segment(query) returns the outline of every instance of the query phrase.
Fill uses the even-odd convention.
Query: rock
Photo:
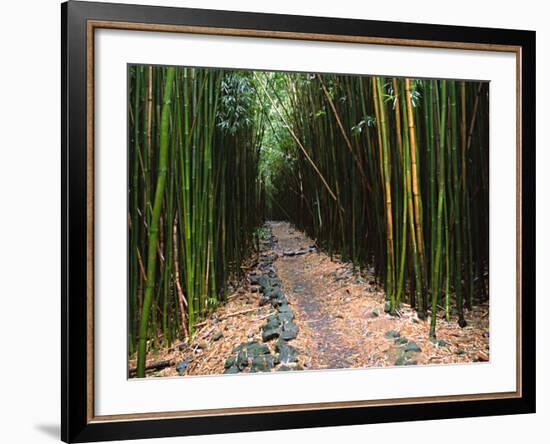
[[[279,311],[278,317],[282,324],[287,323],[293,321],[294,317],[294,313],[291,309],[290,311],[280,312]]]
[[[384,305],[384,312],[386,313],[390,313],[391,309],[391,303],[388,301],[386,301]]]
[[[179,362],[176,366],[176,370],[177,370],[179,375],[182,376],[184,375],[187,367],[190,362],[191,362],[192,358],[193,357],[189,357]]]
[[[271,298],[271,303],[274,308],[277,308],[283,305],[288,303],[287,299],[281,291],[277,291],[275,296]]]
[[[244,342],[235,346],[234,347],[232,351],[234,353],[236,353],[242,350],[245,350],[248,346],[258,343],[255,341],[247,341],[249,342]]]
[[[267,342],[280,336],[281,332],[279,328],[268,328],[266,329],[262,329],[262,341]]]
[[[286,299],[286,298],[283,292],[280,288],[273,288],[266,294],[268,295],[270,299]]]
[[[466,353],[466,351],[464,349],[460,348],[455,351],[455,354],[460,355],[465,355]]]
[[[394,365],[398,366],[407,365],[407,360],[406,356],[402,355],[395,361]]]
[[[259,287],[258,286],[255,286],[251,287],[251,292],[253,293],[257,293],[259,291]]]
[[[221,338],[223,337],[223,333],[221,331],[217,331],[213,336],[212,339],[213,341],[217,341]]]
[[[243,350],[242,350],[238,352],[236,359],[236,365],[241,371],[244,367],[248,366],[248,358],[247,353]]]
[[[395,330],[388,330],[384,335],[385,338],[388,339],[393,339],[398,338],[401,336],[399,332]]]
[[[293,347],[289,345],[283,340],[279,339],[274,347],[279,354],[279,360],[282,364],[286,364],[291,363],[299,361],[297,357],[298,353],[297,350]]]
[[[226,369],[231,367],[235,365],[236,363],[236,355],[233,355],[226,359],[224,366]]]
[[[232,366],[230,367],[225,369],[224,374],[236,374],[240,372],[240,369],[236,366]]]
[[[269,316],[268,316],[266,320],[266,324],[265,324],[260,328],[263,329],[271,329],[280,327],[281,323],[279,316],[277,314],[273,314]]]
[[[376,308],[372,310],[371,314],[373,318],[379,317],[380,314],[378,309]]]
[[[283,325],[283,328],[280,334],[280,337],[286,341],[288,341],[296,338],[299,330],[298,326],[294,323],[292,322],[288,322]]]
[[[458,322],[458,325],[462,328],[466,327],[467,325],[467,323],[465,319],[464,318],[460,318]]]
[[[279,313],[293,313],[293,312],[292,308],[287,304],[289,303],[283,303],[285,304],[281,304],[278,308]]]
[[[404,350],[407,352],[420,352],[422,351],[420,347],[414,342],[411,341],[405,345]]]
[[[267,345],[255,342],[246,347],[247,356],[249,359],[252,357],[270,353],[269,347]]]
[[[395,344],[398,345],[403,345],[408,343],[408,339],[404,337],[400,337],[395,339]]]
[[[272,370],[276,362],[275,358],[271,355],[263,355],[253,358],[251,365],[250,372],[268,372]]]
[[[263,306],[270,303],[270,297],[267,295],[266,294],[262,294],[259,300],[259,305],[262,306]]]
[[[270,280],[268,276],[266,275],[261,275],[257,280],[258,285],[265,291],[265,289],[270,287]]]

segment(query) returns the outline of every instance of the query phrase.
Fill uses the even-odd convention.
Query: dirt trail
[[[455,320],[448,321],[438,320],[438,342],[430,342],[428,336],[429,327],[428,322],[417,319],[416,314],[410,307],[402,306],[400,318],[384,313],[384,294],[382,289],[376,286],[373,275],[366,273],[359,275],[354,273],[350,264],[331,259],[323,252],[308,252],[313,240],[284,222],[270,222],[273,234],[279,240],[275,251],[280,255],[275,264],[279,276],[283,282],[283,289],[296,313],[296,322],[300,327],[300,333],[294,343],[302,352],[305,368],[311,369],[373,367],[401,365],[456,363],[462,362],[483,361],[489,358],[488,316],[468,316],[469,326],[461,330]],[[309,253],[291,256],[285,255],[284,251],[304,249]],[[488,306],[475,309],[488,313]]]
[[[346,368],[351,367],[350,357],[357,354],[360,344],[343,344],[343,331],[337,328],[336,318],[330,307],[323,299],[325,295],[323,291],[319,292],[314,285],[315,276],[304,255],[284,256],[284,251],[296,249],[302,249],[308,251],[313,242],[301,233],[292,229],[288,223],[271,223],[273,234],[278,240],[278,246],[276,250],[280,257],[277,262],[277,269],[283,282],[283,287],[288,298],[297,310],[300,322],[304,325],[305,333],[311,336],[313,349],[309,350],[310,354],[316,354],[318,368]]]

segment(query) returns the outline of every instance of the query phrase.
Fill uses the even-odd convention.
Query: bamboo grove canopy
[[[129,67],[128,113],[129,117],[129,198],[129,353],[138,355],[137,377],[144,377],[146,351],[193,336],[195,325],[210,311],[226,300],[229,286],[235,289],[243,276],[242,265],[257,250],[259,231],[266,219],[287,220],[314,239],[321,249],[355,265],[358,272],[370,267],[386,290],[386,310],[394,315],[402,303],[412,304],[421,319],[441,309],[441,315],[465,325],[464,312],[478,301],[488,299],[488,185],[488,83],[479,82],[317,74],[261,72],[135,65]],[[435,337],[437,316],[431,316],[429,335]]]

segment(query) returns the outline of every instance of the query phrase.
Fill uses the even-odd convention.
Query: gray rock
[[[296,249],[287,249],[283,250],[283,256],[291,256],[302,255],[307,253],[307,250],[303,248],[298,248]]]
[[[385,333],[384,337],[388,339],[393,339],[398,338],[400,337],[400,333],[395,330],[390,330]]]
[[[212,340],[215,341],[216,341],[223,337],[223,333],[220,331],[218,331],[213,335]]]
[[[420,347],[414,342],[411,341],[405,345],[404,350],[407,352],[420,352],[422,351]]]
[[[398,366],[407,365],[407,357],[403,355],[402,355],[395,361],[394,365]]]
[[[388,301],[386,301],[384,305],[384,312],[386,313],[390,313],[391,309],[391,303]]]
[[[279,354],[279,361],[283,364],[293,363],[298,361],[298,354],[297,350],[293,347],[289,345],[283,340],[279,339],[274,347]]]
[[[444,347],[450,345],[448,342],[442,339],[439,340],[435,339],[430,339],[430,342],[440,347]]]
[[[239,344],[233,348],[232,352],[235,353],[240,352],[238,351],[244,350],[249,346],[258,342],[254,341],[247,341],[249,342],[244,342],[240,344]]]
[[[261,297],[260,295],[259,304],[261,306],[263,306],[270,303],[270,298],[268,295],[264,294],[263,293]]]
[[[298,326],[294,323],[292,322],[288,322],[283,325],[283,328],[280,334],[280,337],[286,341],[291,340],[296,338],[299,330]]]
[[[279,312],[278,316],[282,324],[289,322],[291,322],[294,318],[294,313],[291,309],[291,311],[285,312]]]
[[[226,369],[231,367],[235,365],[236,363],[236,355],[233,355],[226,359],[224,366]]]
[[[271,314],[266,320],[266,324],[265,324],[260,328],[263,329],[271,329],[280,327],[281,323],[281,321],[278,315],[279,314]]]
[[[277,289],[271,293],[271,303],[274,308],[276,308],[288,303],[288,302],[284,294],[281,290]]]
[[[236,359],[236,365],[241,371],[244,367],[248,366],[248,358],[247,353],[243,350],[242,350],[238,352]]]
[[[262,341],[267,342],[280,336],[281,332],[279,328],[268,328],[266,329],[262,329]]]
[[[257,281],[261,288],[265,290],[265,289],[270,287],[270,280],[268,276],[266,275],[261,275],[257,280]]]
[[[247,356],[249,359],[252,357],[270,353],[269,347],[267,345],[254,342],[246,347]]]
[[[262,355],[255,357],[252,361],[251,365],[250,372],[268,372],[272,370],[275,365],[276,359],[271,355]]]
[[[179,362],[176,366],[176,370],[177,370],[179,375],[182,376],[184,375],[187,367],[190,362],[191,362],[192,358],[193,357],[189,357]]]
[[[262,275],[252,274],[250,276],[249,274],[250,283],[255,286],[260,285],[259,280],[261,276]]]
[[[378,317],[379,317],[380,314],[378,309],[376,308],[372,310],[371,314],[373,318]]]
[[[236,374],[240,372],[240,369],[236,366],[232,366],[230,367],[225,369],[224,374]]]
[[[293,312],[292,308],[287,304],[289,303],[283,303],[285,304],[281,304],[278,308],[279,313],[293,313]]]
[[[403,345],[408,343],[408,339],[404,337],[400,337],[395,339],[395,344],[398,345]]]

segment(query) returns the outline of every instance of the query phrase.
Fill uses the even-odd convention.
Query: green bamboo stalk
[[[170,119],[172,89],[175,72],[175,68],[169,67],[166,71],[160,131],[160,141],[158,167],[158,175],[151,224],[148,235],[147,279],[140,322],[138,350],[137,377],[145,377],[145,372],[146,347],[147,335],[147,329],[155,282],[158,234],[158,228],[166,178],[168,145],[168,135]]]

